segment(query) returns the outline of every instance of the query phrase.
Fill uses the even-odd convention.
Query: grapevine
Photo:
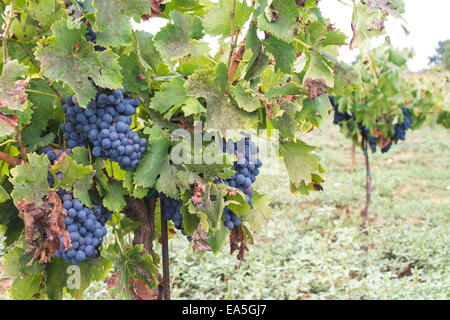
[[[268,1],[221,0],[217,2],[204,1],[118,0],[69,0],[23,1],[6,0],[1,3],[2,51],[0,84],[0,180],[2,230],[6,230],[6,244],[15,248],[5,254],[5,261],[19,261],[20,276],[11,289],[11,297],[62,299],[66,293],[79,299],[92,281],[107,281],[110,292],[124,299],[141,299],[140,292],[156,292],[153,296],[170,300],[169,236],[179,230],[187,239],[194,252],[209,251],[216,256],[228,244],[239,260],[243,260],[256,233],[262,230],[271,213],[270,196],[259,192],[254,184],[265,170],[270,171],[262,146],[263,142],[278,147],[274,157],[287,169],[290,190],[295,194],[306,195],[324,188],[324,168],[315,152],[316,147],[308,144],[309,134],[318,130],[334,108],[335,123],[365,150],[377,147],[387,153],[392,144],[405,139],[406,130],[418,128],[423,118],[420,108],[425,95],[401,88],[391,95],[398,72],[393,67],[382,70],[386,100],[381,113],[365,95],[367,84],[377,87],[369,74],[381,71],[374,61],[351,66],[339,61],[337,48],[348,45],[353,49],[364,48],[371,39],[384,34],[384,21],[389,17],[401,17],[404,11],[403,2],[354,1],[351,40],[333,26],[333,20],[323,15],[315,1],[278,0]],[[80,288],[67,288],[67,266],[73,264],[83,270]],[[150,22],[156,16],[168,23],[154,33],[135,29],[133,23]],[[391,63],[402,65],[400,54],[386,54],[391,48],[377,52]],[[213,53],[207,41],[212,37],[218,38],[219,50]],[[32,290],[22,290],[24,285],[36,279],[40,283]],[[448,124],[447,113],[441,112],[437,121]],[[162,256],[156,252],[156,242],[161,243]],[[176,157],[179,150],[185,151],[182,157]],[[407,97],[400,97],[404,89]]]

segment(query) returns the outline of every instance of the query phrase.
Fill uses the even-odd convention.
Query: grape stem
[[[39,91],[31,89],[25,89],[26,92],[38,94],[51,97],[57,99],[59,99],[59,97],[55,95],[44,92]]]
[[[233,7],[231,13],[230,11],[231,23],[231,31],[230,44],[231,44],[230,48],[230,52],[228,60],[228,65],[227,63],[228,69],[230,68],[233,55],[237,40],[237,37],[234,37],[235,30],[234,19],[235,21],[236,2],[238,1],[234,0],[233,3]]]

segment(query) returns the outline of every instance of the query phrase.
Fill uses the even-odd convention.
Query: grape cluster
[[[97,42],[97,36],[90,25],[90,24],[86,18],[81,19],[81,20],[87,27],[88,32],[85,36],[85,38],[88,42],[92,42],[94,44],[98,43]],[[82,13],[78,7],[71,1],[73,0],[65,0],[65,5],[67,6],[65,7],[69,9],[69,16],[73,17],[73,20],[75,20],[77,16],[81,15]],[[95,48],[94,46],[95,51],[103,51],[107,49],[96,44]],[[84,5],[81,1],[76,1],[82,10],[84,9]]]
[[[402,107],[402,111],[404,119],[403,123],[397,123],[394,128],[394,136],[390,140],[388,144],[382,148],[380,152],[385,153],[389,151],[391,147],[393,142],[397,143],[399,139],[400,140],[405,140],[406,136],[406,130],[412,128],[412,118],[410,112],[408,108]],[[370,136],[370,132],[368,128],[363,125],[361,121],[358,124],[358,128],[364,141],[368,141],[367,142],[373,154],[376,152],[379,139],[380,138],[376,137]],[[334,110],[334,118],[333,123],[338,124],[343,121],[356,120],[355,114],[350,115],[341,113],[338,110],[338,105],[335,104],[334,97],[330,96],[329,98]]]
[[[404,141],[406,137],[406,130],[411,129],[412,125],[412,118],[409,109],[402,107],[402,111],[404,119],[403,123],[399,123],[395,125],[395,132],[394,139],[398,141],[398,140],[402,140]]]
[[[105,226],[107,220],[111,219],[111,215],[102,205],[98,205],[91,209],[84,206],[79,199],[74,198],[71,191],[58,190],[58,194],[63,204],[63,210],[66,215],[65,221],[65,226],[71,240],[72,247],[70,250],[65,248],[62,235],[60,235],[60,240],[61,244],[60,249],[54,254],[58,257],[62,257],[68,262],[76,264],[87,259],[88,257],[97,258],[100,254],[98,249],[102,242],[104,237],[107,233]],[[60,150],[53,150],[48,146],[43,148],[44,153],[50,161],[52,165],[60,158],[63,153],[68,155],[72,154],[72,149]],[[53,187],[55,181],[53,176],[49,171],[48,176],[49,187]],[[57,172],[56,175],[58,179],[62,180],[63,176],[63,172]]]
[[[186,235],[185,231],[182,225],[183,225],[183,218],[180,211],[183,204],[182,200],[178,200],[168,197],[163,193],[159,193],[159,197],[163,204],[165,212],[165,216],[167,221],[171,221],[175,224],[174,225],[177,230],[181,230],[182,235]],[[187,238],[190,242],[191,238],[192,237],[188,236]]]
[[[231,155],[233,154],[237,156],[237,160],[230,169],[236,171],[234,175],[229,179],[222,182],[231,187],[237,188],[247,196],[248,203],[252,206],[253,202],[252,200],[253,192],[251,186],[256,180],[256,178],[259,174],[259,169],[262,165],[261,160],[256,158],[255,157],[259,150],[255,143],[251,139],[251,135],[247,134],[245,138],[243,138],[237,142],[230,140],[223,146],[223,151]],[[239,217],[230,209],[227,206],[224,211],[224,225],[231,230],[236,226],[239,226],[241,222]],[[221,183],[222,181],[216,179],[215,183]]]
[[[136,109],[140,104],[140,100],[131,97],[133,96],[121,89],[115,90],[110,95],[100,92],[97,93],[96,100],[89,103],[87,109],[82,108],[76,103],[76,98],[72,95],[66,96],[66,103],[63,107],[63,110],[66,115],[66,120],[62,128],[69,147],[72,148],[79,146],[88,147],[90,143],[93,147],[92,152],[93,157],[101,157],[105,160],[108,158],[119,163],[120,167],[126,170],[133,170],[137,165],[142,156],[146,150],[147,140],[143,138],[139,138],[138,134],[130,129],[132,121],[131,115],[136,114]]]
[[[71,240],[71,249],[64,247],[63,239],[61,234],[61,244],[60,248],[56,253],[56,257],[62,257],[68,262],[77,264],[89,258],[98,258],[100,255],[99,248],[103,240],[107,233],[105,226],[106,222],[111,219],[111,214],[102,205],[98,205],[91,209],[83,205],[79,199],[74,198],[72,192],[65,192],[62,196],[63,205],[63,209],[67,216],[64,221],[66,229]]]
[[[330,101],[332,106],[334,110],[334,115],[333,124],[337,124],[343,121],[347,121],[355,117],[354,116],[354,115],[351,116],[346,113],[343,113],[339,112],[338,107],[338,105],[336,104],[333,96],[329,96]]]

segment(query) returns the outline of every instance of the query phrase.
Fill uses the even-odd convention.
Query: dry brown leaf
[[[199,225],[194,233],[192,237],[191,243],[194,250],[197,251],[210,251],[212,250],[210,246],[207,242],[208,237],[208,233],[203,230],[201,224],[199,224]]]
[[[305,82],[305,88],[307,92],[307,95],[309,99],[314,99],[322,95],[326,94],[326,90],[328,87],[324,79],[315,79],[307,78]]]
[[[31,265],[35,260],[39,260],[40,264],[50,262],[60,247],[60,234],[63,234],[63,240],[65,248],[71,248],[71,242],[68,234],[65,228],[64,219],[67,217],[63,210],[62,202],[57,193],[50,189],[42,207],[38,207],[35,203],[24,200],[19,200],[16,204],[17,209],[24,214],[24,218],[26,241],[28,245],[27,253],[35,252],[33,257],[27,265]]]
[[[238,260],[242,261],[244,258],[245,251],[249,251],[247,244],[247,238],[246,238],[241,225],[239,227],[235,227],[231,230],[230,235],[230,254],[234,254],[234,251],[238,250],[238,254],[237,256]]]

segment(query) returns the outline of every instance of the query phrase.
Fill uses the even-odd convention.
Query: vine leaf
[[[350,49],[353,49],[359,47],[367,40],[373,37],[378,36],[384,34],[384,12],[379,7],[375,6],[370,6],[360,3],[354,7],[352,19],[352,25],[353,36],[350,42]]]
[[[165,113],[173,106],[178,106],[186,102],[187,98],[186,93],[184,86],[184,81],[180,78],[175,78],[170,81],[165,83],[161,86],[161,90],[156,93],[151,102],[150,107],[155,110],[161,113]]]
[[[211,247],[208,242],[208,232],[203,231],[203,228],[200,223],[197,228],[195,232],[193,233],[191,243],[194,250],[195,251],[212,251]]]
[[[26,81],[22,80],[17,80],[17,78],[25,76],[28,69],[28,67],[21,64],[16,60],[10,60],[3,66],[3,70],[0,76],[0,108],[8,108],[9,110],[22,111],[27,107],[27,96],[25,92]]]
[[[250,225],[252,229],[256,232],[260,232],[264,227],[269,219],[272,212],[270,205],[271,200],[270,196],[266,195],[262,195],[255,191],[254,190],[254,194],[252,198],[253,204],[249,211],[245,214],[245,219]]]
[[[132,299],[132,296],[129,291],[132,287],[132,282],[139,280],[151,289],[157,286],[157,269],[153,258],[148,253],[142,244],[135,245],[134,247],[124,247],[123,250],[118,250],[118,245],[117,244],[111,244],[104,253],[105,257],[112,261],[117,271],[115,278],[111,282],[109,286],[112,293],[116,293],[128,299]]]
[[[94,85],[89,81],[89,77],[93,79],[98,86],[114,89],[118,89],[122,87],[121,83],[122,79],[117,55],[108,50],[101,52],[96,52],[92,43],[88,42],[83,38],[87,31],[86,26],[67,20],[62,20],[52,25],[52,29],[54,36],[47,38],[40,42],[35,53],[36,57],[41,63],[41,69],[43,74],[53,80],[57,80],[62,81],[73,89],[78,98],[80,106],[86,107],[90,100],[95,98],[97,91]]]
[[[239,251],[237,256],[238,260],[243,261],[245,253],[245,251],[248,251],[247,239],[243,231],[243,228],[241,224],[240,226],[236,227],[235,227],[231,230],[229,238],[230,238],[230,254],[233,254],[235,250]]]
[[[311,174],[318,171],[319,161],[317,157],[310,153],[317,148],[315,147],[309,146],[304,143],[300,142],[294,143],[295,142],[291,142],[280,145],[280,151],[284,158],[285,164],[291,181],[298,189],[302,182],[308,184],[312,181]]]
[[[220,0],[217,6],[212,8],[204,17],[204,25],[206,30],[208,34],[215,36],[220,36],[223,38],[230,36],[231,27],[231,23],[230,14],[233,8],[233,0]],[[237,0],[236,5],[234,19],[234,29],[237,30],[242,29],[245,23],[249,18],[252,11],[252,8],[248,6],[245,0]]]
[[[110,211],[116,213],[120,212],[125,208],[126,204],[125,194],[127,193],[122,184],[122,182],[118,181],[117,180],[114,184],[110,185],[110,191],[105,193],[106,194],[102,201],[104,206]]]
[[[320,87],[325,89],[328,87],[334,87],[334,76],[331,62],[321,54],[313,51],[310,56],[310,60],[309,67],[305,73],[303,83],[304,81],[305,86],[307,81],[317,83],[321,83]],[[312,92],[312,90],[307,90],[308,92]],[[312,84],[308,86],[313,87]],[[319,94],[313,94],[316,96]]]
[[[151,68],[156,72],[161,59],[161,57],[154,44],[153,35],[144,31],[136,31],[135,34],[136,38],[137,46],[138,57],[141,64],[147,69]]]
[[[276,63],[275,67],[275,71],[280,70],[285,73],[291,73],[292,68],[293,64],[296,59],[295,50],[295,46],[292,44],[279,39],[275,37],[270,37],[263,41],[264,46],[265,50],[271,53],[274,57]]]
[[[362,82],[360,73],[353,67],[348,65],[344,63],[335,63],[333,68],[335,76],[335,83],[333,88],[328,88],[328,93],[333,95],[340,96],[344,96],[350,93],[350,92],[357,91],[362,89]]]
[[[227,130],[238,129],[245,127],[241,115],[235,107],[231,105],[224,94],[220,90],[219,84],[213,79],[211,79],[211,70],[198,70],[187,79],[185,86],[188,95],[197,98],[204,97],[207,104],[205,129],[212,129],[219,130],[224,136]]]
[[[154,186],[158,178],[158,174],[168,161],[168,152],[170,144],[170,137],[161,127],[155,126],[150,130],[149,146],[139,163],[134,176],[134,183],[140,187],[149,188]]]
[[[124,45],[126,45],[131,42],[133,29],[130,21],[130,17],[134,17],[136,22],[140,22],[141,16],[151,12],[151,6],[149,0],[95,0],[94,5],[96,9],[96,18],[95,25],[99,31],[97,39],[98,44],[107,47],[118,47]]]
[[[0,112],[0,137],[6,136],[12,134],[15,130],[15,129],[18,125],[18,119],[19,119],[17,115],[6,115]]]
[[[35,252],[33,257],[27,265],[30,266],[36,259],[41,263],[48,263],[59,249],[61,244],[60,239],[60,233],[63,237],[64,245],[67,248],[71,248],[71,244],[69,236],[65,228],[64,220],[67,216],[64,212],[61,200],[55,191],[49,190],[43,206],[38,206],[34,203],[26,200],[19,200],[16,205],[20,213],[24,214],[26,242],[28,246],[27,253]]]
[[[249,93],[246,92],[242,86],[238,84],[234,89],[233,92],[234,97],[239,107],[244,110],[248,112],[252,112],[260,108],[261,106],[260,102],[253,96]]]
[[[32,105],[30,109],[33,111],[31,123],[22,130],[22,142],[27,148],[27,152],[33,152],[40,146],[45,146],[49,144],[54,140],[55,136],[54,132],[48,132],[47,128],[50,121],[54,119],[62,119],[62,115],[57,112],[60,103],[58,97],[52,97],[32,92],[28,92],[28,100]],[[44,79],[33,79],[29,81],[28,88],[37,91],[47,93],[50,95],[54,95],[54,93]],[[54,82],[53,86],[62,94],[68,93],[66,89]]]
[[[170,14],[173,24],[169,24],[162,28],[154,37],[154,44],[157,49],[165,59],[176,59],[181,58],[189,54],[191,54],[198,58],[202,54],[206,54],[209,50],[207,43],[199,43],[193,41],[198,33],[199,24],[193,22],[194,20],[189,16],[176,11],[174,11]]]
[[[60,157],[50,168],[49,172],[54,175],[55,179],[55,184],[53,188],[56,189],[62,188],[66,190],[70,190],[74,184],[85,176],[92,172],[93,169],[92,166],[84,166],[81,164],[79,164],[69,156],[67,156],[64,152]],[[63,178],[60,180],[55,173],[60,172],[63,174]]]
[[[20,200],[27,200],[37,205],[38,207],[43,205],[43,198],[47,195],[49,187],[47,179],[48,173],[48,167],[50,163],[48,159],[45,155],[39,155],[32,153],[27,155],[28,157],[28,163],[24,163],[11,169],[11,175],[10,182],[14,185],[14,189],[11,194],[14,201],[16,203]]]
[[[291,42],[295,39],[294,26],[296,24],[296,20],[299,13],[296,4],[294,0],[275,0],[270,2],[272,3],[267,5],[267,8],[272,12],[276,14],[276,19],[269,19],[265,13],[261,13],[257,19],[258,23],[258,27],[262,30],[270,33],[276,37],[287,42]]]

